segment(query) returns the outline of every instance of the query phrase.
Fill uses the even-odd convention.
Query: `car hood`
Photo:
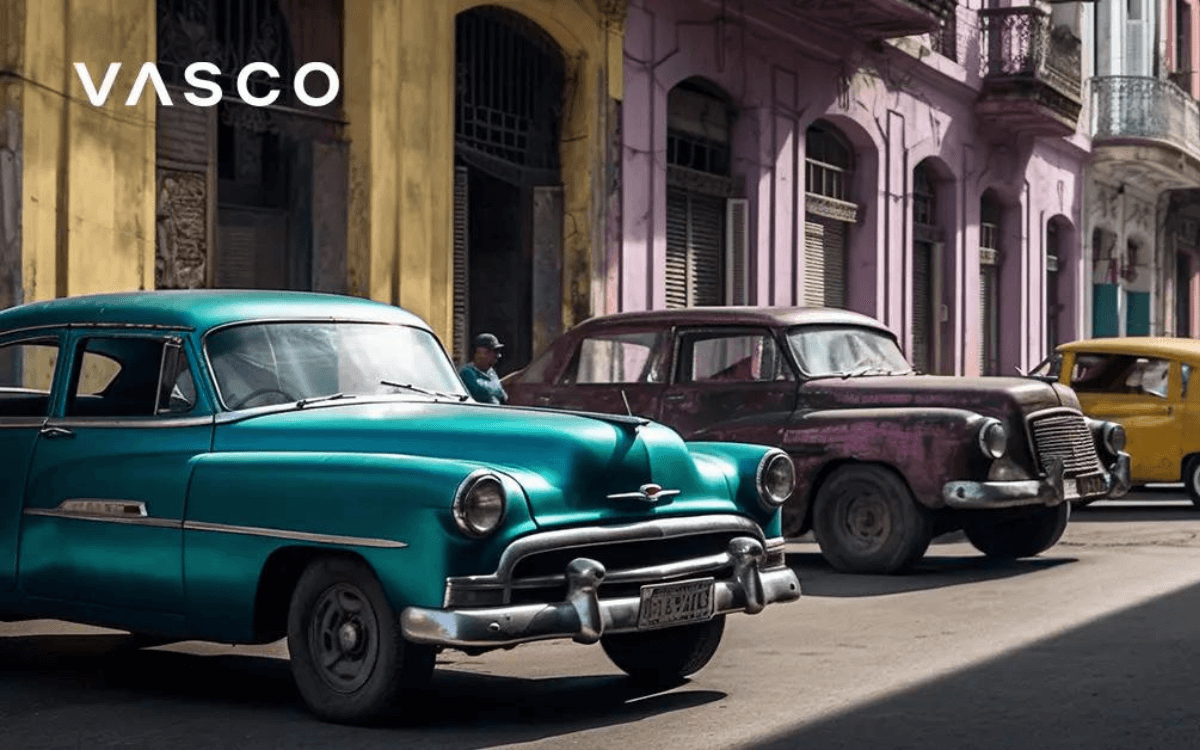
[[[1062,406],[1078,407],[1078,402],[1071,390],[1031,379],[999,377],[969,377],[909,375],[905,376],[867,376],[848,378],[827,378],[810,381],[802,387],[803,406],[817,408],[874,408],[933,407],[966,409],[984,415],[1004,419],[1017,418],[1044,409]]]
[[[218,451],[294,451],[387,453],[462,461],[468,470],[483,466],[507,473],[523,485],[533,518],[541,527],[675,515],[739,512],[725,479],[700,470],[680,435],[656,422],[604,415],[585,415],[515,407],[499,407],[468,403],[402,401],[382,403],[342,403],[257,415],[218,427],[214,449]],[[636,493],[643,485],[652,483],[681,492],[670,500],[652,504],[644,500],[608,498],[610,494]],[[446,504],[449,509],[454,488],[447,488]]]

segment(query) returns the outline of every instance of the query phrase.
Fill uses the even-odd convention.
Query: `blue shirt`
[[[468,363],[459,370],[460,377],[467,389],[476,401],[483,403],[502,404],[506,403],[508,397],[494,368],[490,368],[485,372],[480,370],[472,363]]]

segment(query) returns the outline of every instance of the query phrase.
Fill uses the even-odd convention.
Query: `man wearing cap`
[[[508,398],[494,367],[500,355],[500,351],[504,346],[494,334],[482,333],[474,338],[472,360],[463,366],[459,372],[462,381],[475,400],[482,403],[505,404]]]

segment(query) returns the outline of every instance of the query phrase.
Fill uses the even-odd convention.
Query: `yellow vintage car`
[[[1131,480],[1134,485],[1158,482],[1183,482],[1193,503],[1200,507],[1200,386],[1189,388],[1190,375],[1200,366],[1200,340],[1185,338],[1146,337],[1125,337],[1077,341],[1059,346],[1055,353],[1033,371],[1032,376],[1070,386],[1077,394],[1083,411],[1090,417],[1122,423],[1127,433],[1127,450],[1132,459]]]

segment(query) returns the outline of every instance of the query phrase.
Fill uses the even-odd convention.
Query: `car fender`
[[[287,549],[304,549],[314,554],[355,554],[372,567],[396,611],[408,605],[441,606],[446,577],[459,574],[467,562],[472,572],[497,560],[510,540],[535,528],[521,484],[501,468],[471,462],[387,454],[291,452],[231,452],[206,455],[196,462],[189,486],[184,525],[184,575],[189,627],[214,639],[241,642],[252,640],[259,583],[269,558]],[[477,470],[493,470],[505,485],[509,500],[500,531],[485,539],[470,539],[457,529],[452,512],[453,497],[464,480]]]
[[[982,471],[985,460],[978,447],[976,437],[985,417],[968,409],[922,408],[901,408],[822,410],[797,415],[783,434],[783,446],[796,460],[798,473],[796,496],[806,498],[809,507],[819,483],[832,467],[847,462],[866,462],[886,465],[896,470],[908,484],[918,502],[930,508],[943,507],[942,489],[947,480],[972,478]]]

